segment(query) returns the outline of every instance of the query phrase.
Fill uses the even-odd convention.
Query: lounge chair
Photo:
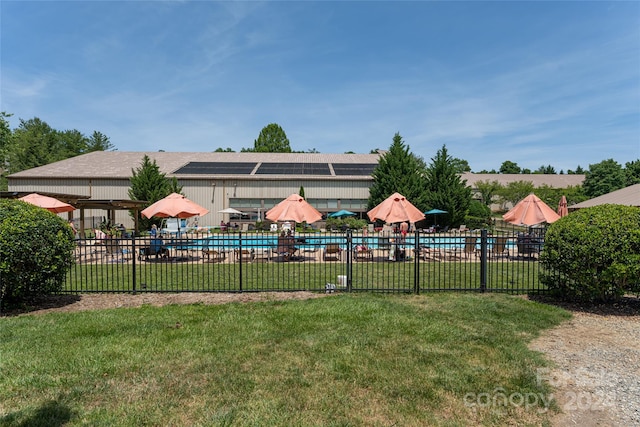
[[[265,261],[270,261],[272,256],[272,249],[267,247],[268,248],[257,248],[253,251],[254,253],[254,261],[260,260]]]
[[[426,246],[420,246],[417,253],[414,248],[414,256],[418,257],[424,261],[429,261],[440,262],[444,259],[441,252],[440,249],[433,248]]]
[[[331,260],[340,261],[341,259],[341,253],[342,251],[338,244],[327,244],[324,250],[323,256],[323,260],[326,261]]]
[[[455,234],[461,234],[461,233],[470,231],[470,229],[466,227],[466,225],[462,224],[464,225],[460,225],[458,228],[450,229],[449,232]]]
[[[234,252],[236,261],[252,262],[254,259],[254,251],[249,249],[240,249],[238,248],[234,250]]]
[[[373,249],[370,248],[364,245],[359,245],[355,247],[354,255],[354,259],[355,261],[362,260],[369,260],[373,261]]]
[[[202,251],[203,257],[204,259],[205,257],[208,262],[222,262],[226,259],[226,255],[225,251],[215,249],[211,248],[203,248]]]

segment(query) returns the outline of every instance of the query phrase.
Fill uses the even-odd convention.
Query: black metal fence
[[[546,290],[539,280],[538,256],[544,241],[543,236],[513,232],[489,234],[486,230],[429,234],[420,230],[407,235],[374,233],[313,233],[284,238],[275,233],[239,233],[180,236],[165,236],[161,241],[152,238],[86,239],[77,241],[76,262],[67,276],[63,293],[112,292],[251,292],[274,291],[366,291],[416,293],[442,290],[523,293],[538,293]]]

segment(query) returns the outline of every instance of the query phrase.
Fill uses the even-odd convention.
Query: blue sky
[[[254,1],[232,2],[202,1],[0,1],[0,110],[15,114],[9,121],[14,129],[21,119],[40,118],[57,130],[76,129],[89,136],[95,129],[107,135],[119,151],[212,151],[219,147],[236,150],[251,146],[265,125],[276,122],[284,129],[294,150],[328,153],[366,153],[375,148],[387,149],[398,131],[412,152],[429,162],[444,144],[452,156],[467,160],[473,171],[496,169],[507,159],[532,170],[549,164],[563,171],[613,158],[621,164],[640,158],[640,2],[520,2]]]

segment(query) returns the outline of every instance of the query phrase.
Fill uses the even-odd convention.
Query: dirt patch
[[[20,307],[15,307],[8,309],[1,314],[5,316],[27,315],[36,315],[54,312],[70,312],[128,307],[139,307],[144,305],[163,306],[173,304],[193,304],[200,303],[209,305],[231,303],[235,302],[240,303],[279,300],[302,300],[329,296],[334,294],[303,292],[261,292],[257,293],[183,293],[171,294],[153,293],[129,294],[93,294],[71,295],[58,295],[31,301]]]

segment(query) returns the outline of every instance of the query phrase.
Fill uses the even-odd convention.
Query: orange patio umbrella
[[[183,195],[177,193],[173,193],[168,196],[154,203],[141,211],[141,215],[147,218],[158,217],[188,218],[198,215],[202,216],[208,213],[208,209],[201,206],[190,200]]]
[[[297,194],[291,194],[291,195],[266,212],[266,218],[274,222],[281,221],[293,221],[299,223],[303,222],[310,223],[316,222],[322,218],[322,214],[318,211],[299,195]]]
[[[558,207],[557,212],[560,217],[563,217],[568,215],[568,207],[566,197],[563,195],[560,200],[559,203]]]
[[[37,193],[32,193],[20,198],[19,199],[57,214],[57,213],[70,212],[76,209],[75,207],[69,204],[63,202],[57,199],[47,196],[41,195]]]
[[[520,201],[509,211],[503,215],[503,219],[507,222],[517,225],[533,225],[543,223],[552,223],[559,219],[559,215],[534,194],[532,193]]]
[[[423,220],[425,217],[424,213],[422,212],[412,204],[402,195],[396,192],[390,196],[374,208],[367,212],[367,214],[371,221],[380,220],[388,223],[407,222],[414,223]]]

